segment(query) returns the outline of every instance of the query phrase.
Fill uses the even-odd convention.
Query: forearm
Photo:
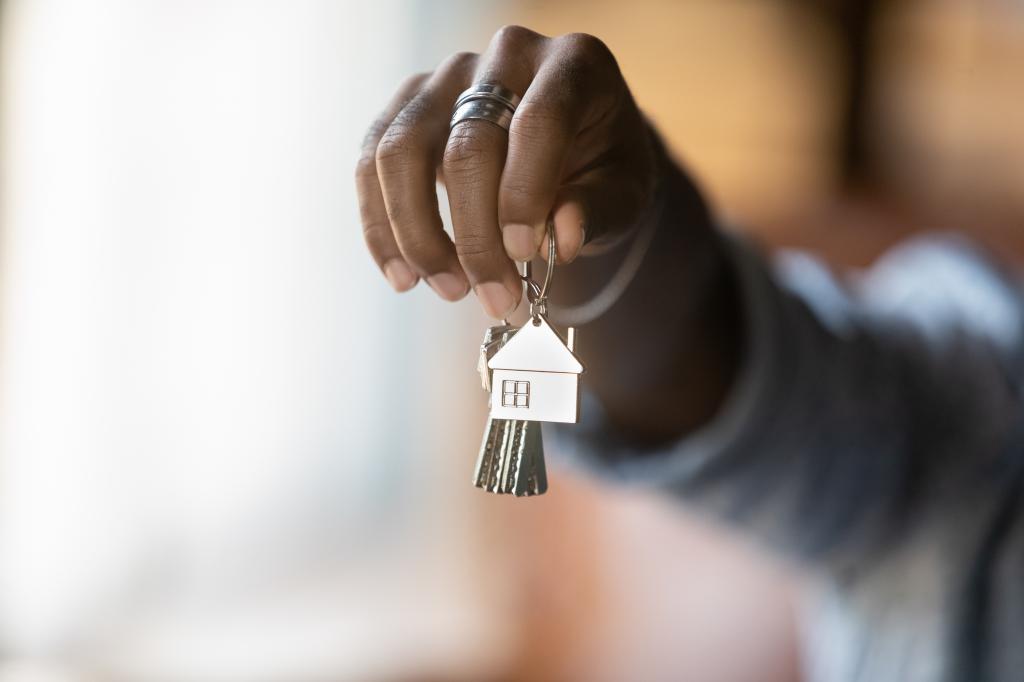
[[[653,209],[645,220],[657,220],[656,230],[641,267],[619,300],[606,313],[581,329],[581,354],[587,364],[586,384],[601,400],[614,423],[639,443],[655,443],[677,438],[706,423],[714,415],[728,391],[740,359],[741,317],[736,289],[721,235],[714,229],[705,204],[695,187],[663,150],[659,149],[660,179]],[[595,294],[617,269],[630,247],[627,242],[605,254],[580,259],[558,270],[556,291],[563,296],[560,302],[580,302]]]
[[[584,413],[581,424],[556,430],[567,458],[615,480],[652,486],[758,539],[760,543],[814,568],[850,577],[895,549],[897,561],[915,541],[949,550],[951,563],[962,559],[963,545],[955,538],[983,537],[986,520],[1017,480],[1020,446],[1020,336],[1022,308],[1018,283],[999,280],[995,270],[961,242],[949,240],[945,244],[920,242],[891,253],[876,269],[859,274],[853,297],[819,263],[794,255],[771,266],[741,241],[726,242],[743,314],[743,362],[715,419],[694,435],[651,448],[640,448],[634,437],[623,437],[596,405]],[[604,349],[583,345],[583,357],[604,357]],[[978,290],[986,291],[988,306],[978,306]]]

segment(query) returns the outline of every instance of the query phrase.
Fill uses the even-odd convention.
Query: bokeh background
[[[514,22],[550,34],[584,30],[602,37],[617,55],[637,99],[706,190],[723,220],[766,244],[810,248],[837,266],[864,266],[888,245],[918,229],[965,229],[1009,261],[1024,245],[1024,3],[1008,0],[379,0],[373,1],[7,0],[0,5],[0,629],[1,682],[607,681],[796,682],[800,679],[800,611],[808,580],[743,539],[660,499],[600,485],[553,463],[549,495],[524,501],[489,496],[468,483],[486,410],[473,368],[484,317],[472,302],[445,305],[424,288],[395,297],[363,251],[351,176],[364,129],[401,79],[460,49],[482,50],[497,27]]]

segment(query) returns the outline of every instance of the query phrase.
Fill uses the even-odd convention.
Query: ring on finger
[[[458,124],[468,120],[483,120],[499,126],[507,132],[510,127],[513,116],[521,98],[510,90],[496,83],[481,83],[473,86],[462,93],[456,101],[450,123],[450,128],[454,128]]]

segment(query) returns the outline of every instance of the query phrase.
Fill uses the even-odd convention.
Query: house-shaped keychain
[[[568,341],[564,341],[543,316],[539,315],[529,320],[515,334],[488,362],[488,367],[492,370],[490,412],[492,419],[498,419],[576,423],[579,417],[579,379],[584,367],[574,352],[575,329],[569,328],[567,334]]]

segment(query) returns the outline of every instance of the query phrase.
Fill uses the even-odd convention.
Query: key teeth
[[[506,420],[487,419],[488,421],[477,464],[474,484],[479,487],[489,492],[501,493],[499,485],[502,454],[508,426]]]
[[[543,494],[547,489],[546,470],[543,457],[543,446],[540,423],[489,418],[486,427],[475,471],[474,485],[486,491],[498,494],[510,494],[517,497],[525,497]]]
[[[543,454],[543,444],[540,424],[535,422],[522,422],[522,432],[519,452],[520,468],[515,487],[514,494],[518,496],[530,496],[542,494],[546,491],[547,487],[546,473]]]

